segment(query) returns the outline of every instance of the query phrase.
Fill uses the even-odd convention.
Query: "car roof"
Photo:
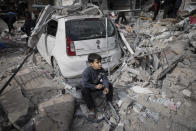
[[[56,19],[65,19],[65,21],[69,20],[80,19],[95,18],[103,18],[103,16],[99,16],[87,15],[83,15],[81,16],[54,16],[51,18]]]
[[[63,18],[68,20],[71,19],[75,19],[92,18],[102,18],[104,16],[102,11],[100,10],[98,6],[92,4],[88,4],[87,6],[75,5],[63,7],[61,7],[50,17],[54,19],[59,19]]]

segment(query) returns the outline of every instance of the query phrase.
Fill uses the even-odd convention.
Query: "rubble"
[[[110,131],[110,127],[111,128],[109,124],[106,123],[105,122],[101,131]]]
[[[114,82],[117,87],[121,86],[126,91],[128,96],[136,102],[144,104],[145,106],[138,104],[130,104],[133,106],[130,106],[123,111],[121,109],[123,104],[123,99],[118,100],[118,106],[121,107],[119,111],[121,119],[121,124],[123,120],[128,119],[125,115],[137,115],[132,113],[132,109],[137,114],[139,121],[143,123],[149,122],[148,117],[156,123],[160,123],[163,116],[167,118],[173,116],[171,112],[181,112],[185,99],[183,98],[190,98],[194,94],[190,90],[190,85],[195,79],[195,73],[194,69],[189,69],[192,63],[190,60],[191,55],[195,54],[195,49],[192,48],[194,44],[194,27],[188,24],[189,18],[183,20],[176,24],[173,22],[166,25],[167,21],[158,23],[150,24],[149,23],[143,29],[141,25],[138,32],[138,27],[133,29],[133,32],[131,33],[125,28],[123,32],[127,41],[134,50],[134,54],[127,49],[128,56],[125,57],[125,63],[122,67],[120,74],[114,74],[111,78],[116,80]],[[157,93],[150,91],[154,86],[159,88]],[[150,34],[150,39],[147,37],[143,34]],[[148,22],[141,21],[137,24],[146,23]],[[134,30],[137,30],[136,32],[140,34],[133,34]],[[173,24],[175,28],[170,28]],[[152,29],[146,28],[148,27],[153,27]],[[133,39],[129,38],[131,34]],[[185,33],[190,31],[190,33]],[[190,43],[192,47],[188,44]],[[119,79],[114,78],[118,77]]]
[[[116,127],[115,131],[124,131],[124,125],[125,124],[119,123],[117,129]]]
[[[32,103],[26,98],[22,94],[20,86],[15,82],[16,83],[12,83],[12,84],[14,88],[13,90],[12,87],[7,88],[4,95],[0,97],[0,104],[1,104],[3,108],[6,113],[9,120],[14,126],[16,128],[19,130],[20,130],[26,121],[27,123],[29,119],[33,113],[33,111],[32,113],[34,107]],[[14,96],[14,98],[12,97],[9,96]]]
[[[126,117],[126,114],[128,107],[132,105],[133,104],[133,100],[130,98],[128,97],[124,99],[120,107],[119,115],[120,114],[121,115],[125,115]]]
[[[158,70],[158,71],[154,73],[154,79],[157,80],[158,80],[165,76],[171,69],[175,67],[178,62],[182,60],[183,57],[182,56],[178,56],[174,61],[165,67],[162,67],[164,68],[160,70],[162,71]]]
[[[39,103],[38,110],[39,114],[36,121],[35,126],[36,124],[36,129],[39,131],[47,130],[51,131],[56,130],[64,130],[66,131],[70,129],[70,125],[72,121],[75,107],[74,106],[74,98],[70,95],[64,95],[62,96],[50,99],[49,101],[44,102],[40,104]],[[52,128],[48,128],[48,126],[45,126],[43,125],[44,123],[50,125],[50,121],[53,123],[52,126],[53,124]],[[42,119],[49,119],[49,121],[44,122]],[[67,108],[68,107],[70,108]]]
[[[196,35],[196,31],[194,30],[192,31],[188,34],[188,35],[190,42],[191,45],[195,48],[196,48],[196,42],[195,44]]]
[[[153,94],[153,92],[148,88],[143,88],[139,86],[135,86],[131,88],[135,93],[148,94]]]
[[[120,131],[124,131],[133,130],[137,131],[146,130],[190,130],[195,129],[195,125],[196,119],[194,115],[196,106],[195,102],[196,98],[196,70],[195,48],[196,50],[195,35],[195,25],[191,25],[189,17],[185,18],[187,12],[181,12],[181,20],[175,20],[167,19],[163,21],[153,22],[143,18],[132,18],[131,23],[125,26],[120,24],[117,25],[121,34],[121,38],[123,42],[122,48],[124,55],[122,64],[109,78],[114,86],[114,100],[112,104],[115,112],[112,112],[112,108],[107,104],[103,104],[104,108],[98,106],[97,118],[93,121],[89,121],[85,116],[88,112],[87,106],[81,101],[81,95],[75,87],[68,85],[68,81],[62,81],[52,75],[51,69],[41,57],[38,53],[24,65],[24,69],[20,71],[4,94],[0,96],[0,114],[5,114],[0,116],[0,130],[8,130],[12,129],[23,130],[36,127],[36,130],[67,130],[84,131],[98,130],[107,131],[111,130]],[[0,64],[1,64],[0,85],[2,85],[17,67],[24,56],[24,52],[26,48],[25,37],[19,30],[15,30],[15,36],[9,35],[6,29],[2,29],[1,36],[1,42],[8,47],[1,49]],[[144,13],[141,15],[151,16],[151,14]],[[10,41],[17,41],[16,43],[10,44]],[[65,94],[67,93],[73,94],[72,96]],[[72,121],[71,128],[69,126]]]
[[[186,97],[191,97],[191,91],[185,89],[185,90],[182,91],[183,95],[188,96]]]

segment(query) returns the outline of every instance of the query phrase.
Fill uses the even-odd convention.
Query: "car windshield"
[[[69,38],[74,41],[80,40],[91,39],[100,38],[104,38],[106,35],[105,19],[84,19],[80,20],[71,20],[66,22],[66,33]],[[108,35],[109,37],[114,35],[115,33],[115,29],[111,21],[108,21]]]

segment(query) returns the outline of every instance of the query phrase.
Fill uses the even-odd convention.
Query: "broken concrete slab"
[[[11,86],[9,86],[5,89],[3,93],[0,97],[0,103],[5,111],[7,115],[9,120],[14,126],[15,127],[19,130],[21,129],[23,125],[27,122],[34,113],[34,107],[32,103],[24,96],[22,91],[21,90],[20,86],[16,81],[12,81],[11,84]]]
[[[14,128],[14,127],[7,117],[6,113],[1,105],[0,106],[0,131],[16,130],[16,128]]]
[[[182,91],[183,95],[185,95],[187,97],[191,97],[191,91],[186,89]]]
[[[195,82],[196,76],[195,78],[196,71],[195,73],[194,69],[188,68],[177,68],[179,67],[175,68],[171,74],[166,76],[166,78],[164,80],[163,84],[163,88],[169,88],[174,92],[178,93],[183,90],[189,88],[189,87],[194,80]]]
[[[134,54],[134,50],[132,49],[130,45],[127,41],[122,32],[120,32],[121,39],[122,39],[125,45],[130,53],[131,54],[133,55]]]
[[[49,100],[40,104],[39,105],[39,116],[40,116],[45,119],[50,119],[51,122],[56,125],[56,128],[54,129],[49,129],[49,131],[58,130],[60,130],[69,131],[71,122],[72,122],[74,112],[75,108],[75,104],[74,99],[71,95],[63,95],[58,97],[57,97]],[[48,126],[43,126],[41,125],[45,123],[44,121],[40,121],[36,122],[36,124],[37,127],[43,127],[39,129],[41,130],[39,131],[43,130],[47,130],[48,128]],[[48,118],[45,117],[47,116]]]
[[[55,83],[52,79],[52,78],[48,72],[42,70],[38,70],[30,68],[19,71],[15,79],[20,86],[22,88],[23,92],[27,98],[31,100],[34,104],[39,104],[39,103],[47,100],[60,94],[63,88],[59,86],[57,88],[57,83]]]
[[[135,86],[130,89],[132,90],[136,93],[143,94],[155,94],[148,88],[143,88],[139,86]]]
[[[195,45],[196,37],[196,31],[194,30],[192,31],[188,34],[188,39],[189,37],[190,42],[195,49],[196,47],[196,43]]]
[[[173,41],[169,44],[172,44],[171,49],[173,51],[177,54],[180,55],[182,55],[186,53],[186,49],[189,45],[187,44],[189,44],[189,40],[185,38],[180,39],[182,40]]]
[[[104,121],[103,129],[102,127],[101,131],[110,131],[111,128],[109,124],[105,122]]]
[[[116,129],[114,130],[117,131],[124,131],[124,123],[119,123]]]
[[[152,37],[151,40],[152,41],[156,39],[169,39],[167,38],[171,37],[171,33],[169,32],[163,32],[163,33],[155,37]]]
[[[123,85],[124,86],[131,83],[133,79],[131,75],[127,72],[122,72],[120,78],[115,81],[120,85]]]
[[[150,77],[149,73],[142,69],[135,69],[128,67],[127,67],[123,69],[126,69],[124,70],[135,75],[137,75],[137,77],[139,80],[148,81],[149,81]],[[130,82],[131,82],[131,81],[130,80]]]
[[[54,131],[58,129],[57,124],[53,122],[50,118],[46,116],[42,116],[41,118],[37,118],[35,123],[36,131],[44,131],[45,130],[50,131]]]
[[[132,101],[134,100],[128,97],[127,96],[124,100],[123,98],[123,103],[121,105],[120,109],[119,114],[126,116],[127,108],[132,105],[134,101]]]
[[[175,67],[177,63],[183,59],[183,56],[181,55],[179,56],[178,56],[174,59],[176,60],[172,60],[174,61],[168,65],[164,67],[162,68],[164,69],[161,68],[158,70],[153,74],[153,78],[156,80],[158,80],[162,78],[170,71]]]
[[[152,29],[152,33],[153,35],[157,35],[161,33],[165,32],[169,29],[167,28],[169,27],[163,26],[159,23],[157,23],[153,25]]]

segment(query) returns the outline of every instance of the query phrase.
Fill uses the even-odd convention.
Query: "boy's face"
[[[90,63],[91,67],[96,70],[101,69],[102,65],[100,60],[95,59],[94,62]]]

